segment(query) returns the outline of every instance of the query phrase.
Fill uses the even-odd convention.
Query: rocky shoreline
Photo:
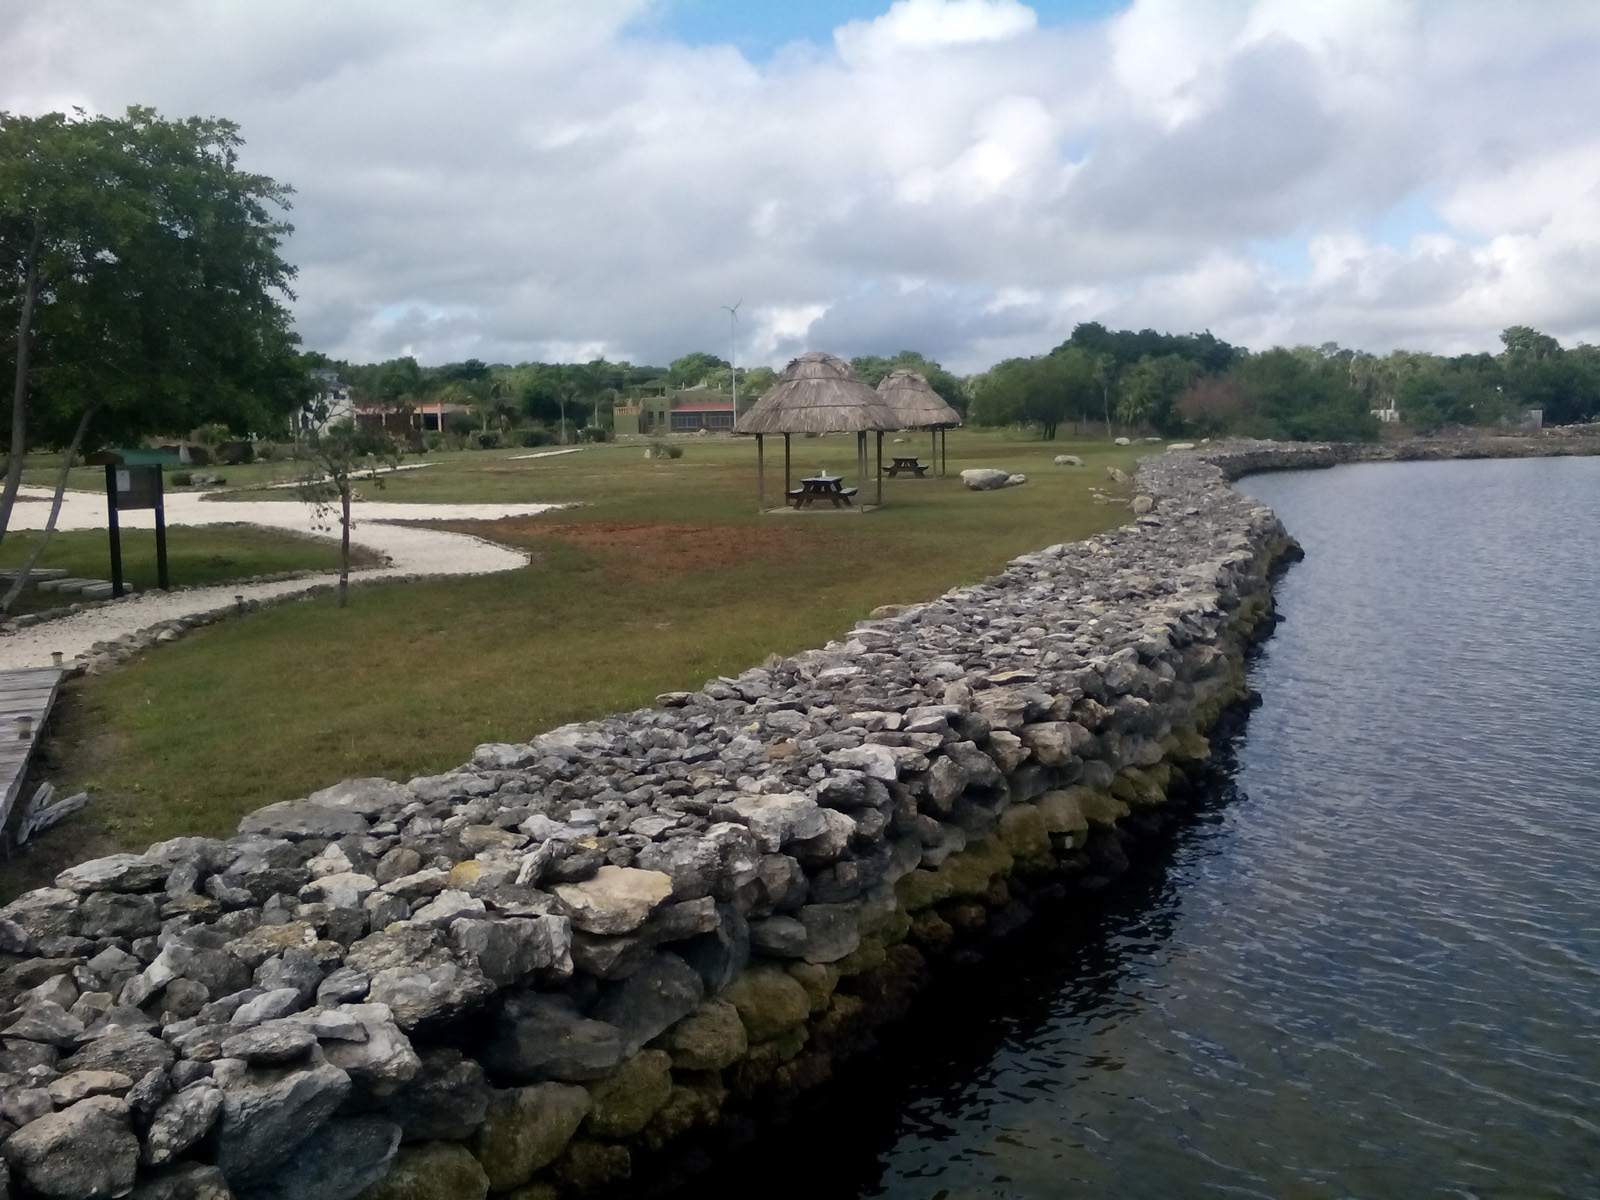
[[[658,707],[562,728],[522,744],[484,745],[456,772],[408,781],[355,780],[250,814],[232,840],[183,838],[74,867],[0,912],[0,1196],[137,1197],[141,1200],[476,1200],[490,1194],[538,1200],[612,1187],[686,1138],[821,1081],[909,1002],[933,962],[1016,927],[1038,906],[1111,878],[1171,812],[1168,795],[1209,756],[1212,725],[1245,694],[1243,653],[1272,620],[1271,569],[1298,549],[1272,513],[1227,486],[1246,471],[1330,464],[1333,448],[1253,444],[1155,456],[1139,467],[1137,520],[1108,534],[1017,558],[998,576],[889,617],[861,622],[848,639],[662,699]]]

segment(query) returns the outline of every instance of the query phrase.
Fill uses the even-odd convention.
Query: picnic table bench
[[[859,489],[842,487],[842,476],[821,475],[801,479],[801,486],[787,491],[786,498],[796,509],[808,507],[819,499],[827,499],[836,507],[852,505],[852,498]]]
[[[916,456],[894,456],[891,466],[883,468],[883,472],[890,477],[897,477],[903,472],[910,472],[919,478],[924,477],[928,469],[927,465],[921,464]]]

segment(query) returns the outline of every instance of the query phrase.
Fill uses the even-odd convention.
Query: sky
[[[1571,343],[1600,338],[1600,4],[1552,0],[892,0],[0,0],[0,110],[26,113],[150,104],[167,116],[222,115],[241,125],[245,164],[296,189],[285,256],[299,268],[293,311],[305,347],[358,362],[412,354],[421,362],[620,359],[660,365],[695,349],[776,366],[813,348],[849,356],[915,349],[963,374],[1059,345],[1078,322],[1213,334],[1249,348],[1334,342],[1380,353],[1399,347],[1448,353],[1495,349],[1503,327],[1528,323]]]

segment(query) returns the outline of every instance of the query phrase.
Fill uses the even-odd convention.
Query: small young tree
[[[337,507],[341,542],[341,552],[338,603],[341,608],[347,606],[350,556],[351,507],[355,482],[365,480],[382,489],[385,480],[378,472],[380,467],[396,468],[403,456],[403,445],[383,428],[362,429],[347,423],[338,423],[319,434],[313,434],[309,450],[309,469],[300,486],[301,496],[312,505],[315,522],[324,529],[331,529],[330,518]]]

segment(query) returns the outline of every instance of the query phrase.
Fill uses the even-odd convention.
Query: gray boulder
[[[251,1190],[251,1200],[350,1200],[383,1177],[398,1150],[402,1131],[394,1122],[378,1116],[361,1116],[329,1121],[303,1143],[269,1184]]]
[[[421,1067],[421,1062],[411,1043],[395,1022],[392,1010],[380,1003],[342,1005],[336,1012],[359,1021],[362,1037],[323,1041],[323,1055],[328,1062],[346,1072],[354,1083],[369,1095],[382,1097],[392,1094],[415,1078]]]
[[[962,482],[968,489],[980,491],[1001,489],[1026,482],[1026,476],[1014,474],[1002,470],[986,468],[974,468],[961,471]]]
[[[166,863],[143,855],[116,854],[76,865],[60,873],[55,880],[56,887],[83,893],[100,891],[115,892],[139,892],[157,890],[164,885],[170,869]]]
[[[656,955],[640,970],[605,992],[593,1010],[596,1018],[616,1027],[622,1034],[625,1057],[634,1054],[646,1043],[696,1009],[705,996],[704,984],[699,974],[678,956],[664,952]]]
[[[327,1063],[296,1070],[252,1069],[237,1060],[224,1060],[218,1064],[214,1075],[223,1091],[223,1110],[214,1135],[215,1161],[236,1191],[267,1183],[303,1143],[328,1119],[349,1094],[351,1083],[347,1073]]]
[[[60,1064],[63,1072],[97,1070],[116,1071],[135,1079],[141,1078],[151,1070],[169,1068],[176,1059],[176,1052],[163,1041],[141,1030],[119,1030],[90,1041]]]
[[[224,1176],[215,1166],[192,1162],[185,1162],[168,1166],[146,1175],[129,1196],[129,1200],[233,1200],[233,1196]]]
[[[103,1200],[126,1195],[132,1188],[138,1163],[139,1143],[129,1128],[127,1103],[114,1097],[95,1096],[32,1122],[4,1142],[3,1153],[21,1180],[37,1194],[50,1200]]]
[[[208,1079],[192,1085],[166,1100],[156,1112],[145,1138],[144,1161],[147,1165],[159,1166],[177,1158],[208,1134],[222,1111],[223,1093]]]
[[[579,1082],[601,1078],[619,1064],[624,1056],[623,1034],[615,1025],[582,1017],[571,999],[565,995],[527,993],[509,998],[498,1020],[494,1036],[484,1055],[484,1064],[493,1076],[515,1082],[530,1082],[547,1079]]]
[[[475,1060],[454,1049],[434,1048],[421,1053],[421,1068],[414,1078],[389,1098],[384,1112],[400,1125],[405,1142],[444,1139],[458,1141],[469,1137],[485,1120],[490,1091],[483,1069]]]
[[[352,834],[366,834],[368,821],[357,812],[303,800],[272,803],[247,815],[239,821],[238,834],[297,840],[312,838],[334,840]]]

